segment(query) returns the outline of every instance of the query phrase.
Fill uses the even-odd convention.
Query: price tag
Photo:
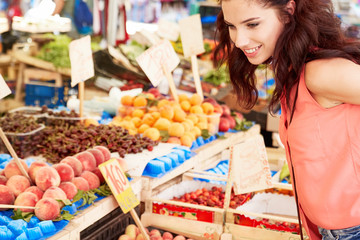
[[[91,47],[91,39],[89,35],[88,36],[72,41],[69,46],[69,51],[71,66],[71,86],[73,87],[77,84],[86,80],[94,76],[94,66]]]
[[[3,78],[1,74],[0,75],[0,99],[1,99],[5,97],[10,94],[11,94],[11,90],[10,89]]]
[[[178,24],[177,23],[168,21],[164,19],[160,19],[158,22],[158,29],[157,34],[161,37],[165,39],[167,39],[174,42],[178,40],[180,33],[180,29]]]
[[[257,135],[242,143],[235,145],[233,149],[232,160],[232,172],[234,183],[234,191],[236,195],[265,189],[272,187],[272,183],[271,174],[266,152],[264,141],[262,135]]]
[[[193,55],[197,55],[202,53],[205,52],[203,40],[202,27],[201,23],[200,14],[196,14],[189,17],[183,19],[179,21],[180,28],[180,32],[182,44],[184,55],[185,57],[189,57]]]
[[[174,50],[171,44],[168,40],[163,40],[158,44],[153,46],[144,52],[136,58],[136,60],[151,82],[154,87],[158,86],[161,81],[167,77],[163,69],[163,65],[170,72],[174,70],[180,62],[180,60],[178,56]]]
[[[119,163],[116,159],[111,159],[106,162],[99,165],[99,168],[106,181],[119,205],[124,213],[128,212],[139,204],[139,201],[132,190],[131,186],[127,178],[123,172]]]

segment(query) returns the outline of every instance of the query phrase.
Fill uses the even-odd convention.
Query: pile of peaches
[[[113,118],[112,124],[126,128],[130,134],[134,134],[139,133],[155,141],[164,141],[164,135],[167,136],[165,141],[171,143],[176,143],[190,147],[197,137],[201,136],[203,130],[208,130],[211,136],[218,132],[219,122],[222,109],[220,105],[203,101],[199,95],[195,93],[190,96],[183,94],[179,94],[179,102],[165,98],[157,98],[156,89],[149,92],[144,92],[137,96],[132,96],[126,95],[121,98],[121,106],[119,107],[117,116]]]
[[[51,166],[47,163],[39,160],[35,161],[28,167],[24,160],[19,160],[31,179],[23,176],[15,160],[11,160],[5,167],[0,176],[0,204],[8,204],[18,206],[23,213],[33,213],[41,220],[54,220],[60,216],[61,209],[64,205],[63,201],[72,200],[79,190],[86,191],[97,188],[105,181],[98,167],[98,165],[110,159],[110,152],[106,147],[100,146],[96,146],[73,156],[69,156],[65,158],[59,163]],[[36,207],[30,209],[24,207]]]
[[[147,227],[145,229],[146,231],[151,240],[190,240],[192,239],[188,239],[181,235],[174,236],[173,234],[169,232],[165,232],[161,233],[158,229],[152,229],[150,232]],[[126,227],[125,231],[126,232],[117,239],[119,240],[144,240],[145,238],[136,225],[132,224],[131,224]]]

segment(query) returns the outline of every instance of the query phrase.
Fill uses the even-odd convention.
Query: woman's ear
[[[294,14],[296,8],[296,4],[294,0],[290,0],[287,4],[286,6],[286,10],[292,15]]]

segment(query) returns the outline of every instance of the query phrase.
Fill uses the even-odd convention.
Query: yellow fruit
[[[150,126],[146,124],[142,124],[138,129],[138,133],[142,133],[146,130],[150,128]]]
[[[184,126],[184,130],[186,131],[190,131],[190,130],[192,126],[187,122],[184,121],[180,123]]]
[[[136,110],[135,108],[131,114],[132,117],[136,117],[141,118],[144,116],[145,112],[143,109],[136,108]]]
[[[84,122],[84,126],[87,127],[91,125],[93,125],[98,126],[99,124],[99,122],[94,119],[90,118],[86,119]]]
[[[203,108],[203,113],[207,115],[209,115],[213,114],[214,110],[214,106],[210,103],[209,102],[205,102],[201,104],[202,110]]]
[[[122,97],[121,100],[121,104],[125,106],[132,106],[133,104],[134,97],[127,95],[126,95]]]
[[[196,138],[200,136],[201,136],[201,129],[199,127],[195,126],[189,131],[192,132],[195,136]]]
[[[154,116],[150,113],[146,113],[143,118],[142,120],[142,124],[146,124],[150,126],[154,126],[152,125],[154,124],[156,120]]]
[[[145,93],[146,98],[151,99],[149,100],[154,100],[155,98],[155,96],[151,93]]]
[[[129,116],[125,116],[123,119],[123,121],[130,121],[132,119],[131,116],[127,115]]]
[[[203,110],[201,106],[199,105],[193,105],[195,106],[191,106],[190,111],[190,113],[199,114],[203,114]]]
[[[156,112],[158,112],[158,107],[156,106],[151,106],[148,110],[149,113]]]
[[[160,133],[158,129],[154,128],[148,128],[148,129],[144,131],[143,136],[147,137],[154,141],[158,141],[160,138]]]
[[[180,137],[184,134],[185,130],[183,125],[180,123],[176,123],[176,122],[171,124],[168,130],[170,136]]]
[[[147,99],[143,96],[140,95],[136,97],[135,98],[133,102],[133,106],[136,107],[145,107],[147,104]]]
[[[208,127],[208,126],[207,122],[200,122],[195,125],[200,128],[202,130],[203,129],[207,129]]]
[[[183,122],[184,121],[186,117],[186,113],[181,109],[179,108],[175,108],[174,110],[174,114],[173,121],[179,122]]]
[[[156,120],[160,118],[161,116],[162,115],[158,112],[152,112],[151,114]]]
[[[167,143],[180,144],[181,146],[181,141],[179,137],[169,137],[168,141],[167,142]]]
[[[192,142],[191,137],[187,135],[184,135],[180,137],[181,144],[184,146],[190,147],[192,146]]]
[[[189,98],[187,94],[180,94],[178,95],[179,101],[180,103],[185,100],[188,100]]]
[[[185,118],[191,120],[194,124],[198,123],[199,119],[198,118],[195,114],[190,114]]]
[[[186,100],[182,101],[180,104],[182,109],[187,112],[190,110],[191,106],[190,102]]]
[[[158,109],[159,108],[166,105],[170,105],[170,103],[167,99],[163,99],[159,101],[157,105]]]
[[[161,117],[165,118],[169,120],[172,120],[174,117],[174,108],[169,105],[165,105],[161,107],[159,107],[159,110]]]
[[[141,120],[142,121],[139,117],[133,117],[131,120],[131,121],[134,125],[137,129],[141,124]]]
[[[195,134],[190,131],[185,131],[184,134],[185,137],[186,135],[191,137],[191,140],[194,141],[195,141],[196,137],[195,138]]]
[[[152,126],[158,129],[159,130],[168,130],[171,124],[171,123],[168,119],[164,118],[160,118],[155,122],[156,123]]]
[[[200,105],[202,103],[202,99],[201,99],[200,95],[199,95],[196,93],[195,93],[189,98],[191,99],[189,99],[192,106],[196,105]]]

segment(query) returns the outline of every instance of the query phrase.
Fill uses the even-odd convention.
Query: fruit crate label
[[[10,94],[11,94],[11,90],[10,89],[3,78],[1,74],[0,75],[0,99],[1,99],[5,97]]]
[[[201,21],[200,16],[200,14],[196,14],[189,17],[183,19],[179,21],[180,28],[180,32],[182,44],[184,55],[185,57],[189,57],[193,55],[197,55],[202,53],[205,52],[203,38]]]
[[[71,65],[71,86],[73,87],[77,84],[84,81],[94,76],[94,66],[91,47],[91,39],[89,35],[82,38],[72,41],[69,46],[69,53]]]
[[[234,190],[236,195],[266,189],[272,187],[272,182],[270,169],[268,161],[263,137],[261,135],[257,135],[241,143],[234,146],[231,162],[232,160],[232,168],[234,179]]]
[[[166,76],[164,70],[163,71],[164,66],[170,72],[174,70],[180,62],[180,60],[178,56],[174,50],[171,44],[168,40],[163,40],[158,44],[153,46],[144,52],[139,56],[136,59],[137,62],[149,79],[154,87],[159,85],[161,81],[166,80]]]
[[[207,211],[194,208],[194,209],[178,206],[166,204],[153,203],[153,209],[152,211],[153,213],[167,216],[171,216],[176,217],[205,222],[212,223],[214,222],[214,212]]]
[[[124,214],[128,212],[132,209],[139,205],[139,201],[134,193],[128,180],[120,166],[119,162],[115,159],[111,159],[106,162],[99,165],[100,170],[111,190],[120,207]]]

